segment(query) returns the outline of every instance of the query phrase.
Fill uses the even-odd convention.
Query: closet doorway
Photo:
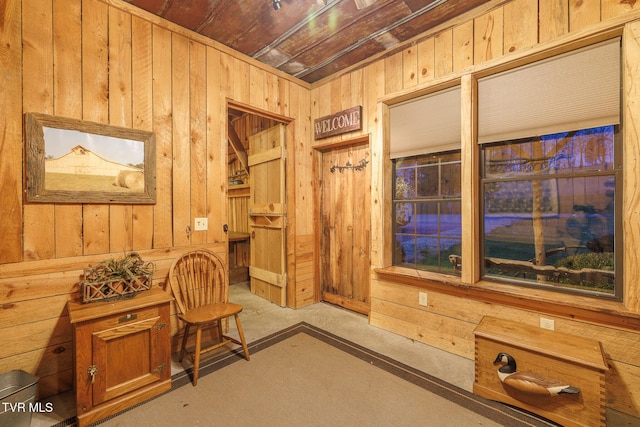
[[[228,165],[229,187],[228,196],[229,284],[250,281],[251,292],[281,306],[286,306],[287,273],[286,268],[286,179],[285,175],[286,121],[235,105],[230,104],[228,110],[229,119],[228,126]]]

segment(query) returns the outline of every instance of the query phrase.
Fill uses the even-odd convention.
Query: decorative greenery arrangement
[[[155,267],[153,263],[143,261],[140,255],[136,252],[132,252],[122,258],[105,260],[94,266],[84,270],[84,279],[81,283],[81,288],[83,295],[83,302],[106,301],[118,299],[132,298],[138,293],[151,288],[153,274]]]

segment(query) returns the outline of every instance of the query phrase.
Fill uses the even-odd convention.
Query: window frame
[[[483,280],[536,289],[547,289],[552,292],[564,293],[572,295],[578,295],[606,300],[622,301],[624,296],[623,287],[623,258],[624,236],[622,232],[622,185],[624,174],[621,161],[622,143],[622,125],[612,125],[614,129],[613,134],[613,169],[606,171],[588,171],[568,173],[560,173],[552,179],[565,178],[587,178],[613,175],[615,179],[614,198],[614,237],[615,281],[613,293],[598,293],[594,291],[577,289],[568,287],[554,286],[548,283],[540,283],[501,276],[486,273],[486,267],[483,263],[481,278]],[[479,213],[482,217],[480,223],[480,259],[485,260],[485,235],[484,224],[485,212],[484,205],[485,199],[484,184],[488,182],[523,181],[544,180],[548,179],[538,175],[529,174],[523,175],[521,179],[516,177],[504,178],[487,178],[481,167],[479,178],[479,190],[478,202],[481,206]],[[527,138],[522,140],[506,141],[482,145],[480,149],[480,163],[484,164],[485,151],[482,147],[504,144],[516,143],[520,141],[527,142]]]
[[[626,22],[588,33],[569,34],[550,43],[510,54],[507,58],[480,64],[442,79],[436,79],[406,91],[378,97],[378,113],[382,119],[380,125],[381,148],[386,155],[380,158],[379,171],[386,177],[374,191],[383,203],[380,220],[381,227],[377,236],[381,243],[377,256],[372,257],[374,271],[378,280],[410,286],[417,289],[430,290],[483,303],[497,304],[509,307],[625,328],[640,328],[640,307],[634,297],[638,292],[626,269],[622,273],[623,301],[610,301],[596,298],[572,295],[541,289],[531,289],[481,278],[478,238],[479,234],[478,209],[474,204],[478,199],[477,179],[479,170],[479,145],[477,141],[477,83],[480,78],[609,39],[622,36],[622,91],[628,91],[627,78],[634,76],[624,63],[625,51],[630,48],[632,53],[637,51]],[[462,127],[461,144],[463,167],[462,175],[463,255],[473,262],[466,263],[461,277],[446,276],[435,273],[391,266],[392,243],[391,224],[391,197],[387,196],[392,189],[387,187],[390,182],[391,167],[389,156],[389,107],[397,103],[460,83],[462,90]],[[625,181],[633,177],[633,161],[623,153],[633,148],[637,134],[627,127],[621,133],[622,150],[621,154],[625,172]],[[627,204],[636,199],[635,191],[623,182],[623,190],[616,195],[623,200],[621,217],[623,234],[634,217]],[[636,245],[633,240],[625,240],[621,253],[626,262],[634,256]],[[621,122],[637,119],[638,115],[629,111],[623,98]]]
[[[402,203],[409,203],[413,204],[422,203],[430,203],[439,204],[443,202],[452,201],[461,203],[462,199],[461,194],[457,197],[451,196],[447,197],[442,195],[441,189],[442,179],[442,165],[461,165],[461,150],[457,149],[399,158],[393,159],[392,164],[392,185],[394,189],[392,197],[392,223],[394,224],[391,231],[393,235],[394,247],[398,244],[397,237],[399,234],[417,237],[421,233],[400,233],[396,232],[395,224],[397,219],[396,212],[397,214],[396,205]],[[406,159],[419,159],[422,158],[438,158],[437,162],[433,164],[417,165],[402,169],[413,169],[417,174],[417,169],[424,167],[438,167],[438,196],[427,196],[421,197],[416,194],[415,197],[404,199],[396,198],[396,193],[395,189],[396,181],[397,162]],[[456,265],[452,266],[453,272],[444,271],[441,267],[437,269],[433,268],[418,268],[416,262],[410,263],[400,263],[396,258],[398,252],[394,249],[392,257],[392,265],[399,267],[410,268],[422,271],[428,271],[446,275],[459,276],[459,271],[456,271]],[[438,211],[438,232],[430,237],[440,240],[444,234],[440,232],[441,217],[442,213]],[[443,157],[455,154],[459,154],[458,159],[442,161]],[[438,247],[438,258],[440,258],[441,251]],[[460,218],[460,227],[463,221]],[[450,236],[450,238],[455,238],[458,236]],[[458,240],[462,240],[461,234]],[[414,267],[407,265],[412,263]]]

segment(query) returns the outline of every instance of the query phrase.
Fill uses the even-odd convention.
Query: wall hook
[[[337,165],[333,165],[330,169],[330,173],[334,173],[337,168],[340,173],[342,173],[346,169],[350,169],[358,171],[360,171],[364,169],[368,163],[368,160],[364,159],[363,159],[356,165],[352,165],[349,160],[345,165],[341,166]]]

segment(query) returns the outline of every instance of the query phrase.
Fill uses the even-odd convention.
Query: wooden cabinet
[[[158,287],[137,295],[131,299],[112,302],[97,302],[86,304],[70,301],[68,306],[74,337],[74,374],[78,423],[80,427],[90,424],[171,389],[170,328],[169,318],[171,297]]]
[[[475,379],[473,391],[480,396],[512,405],[542,416],[566,426],[606,426],[606,401],[605,376],[608,369],[601,343],[592,339],[544,329],[507,320],[485,316],[475,330]],[[508,353],[517,361],[517,371],[528,371],[547,379],[554,379],[580,389],[579,394],[569,394],[547,395],[527,393],[502,383],[497,374],[497,367],[493,363],[500,351]],[[535,380],[528,378],[529,383]]]

